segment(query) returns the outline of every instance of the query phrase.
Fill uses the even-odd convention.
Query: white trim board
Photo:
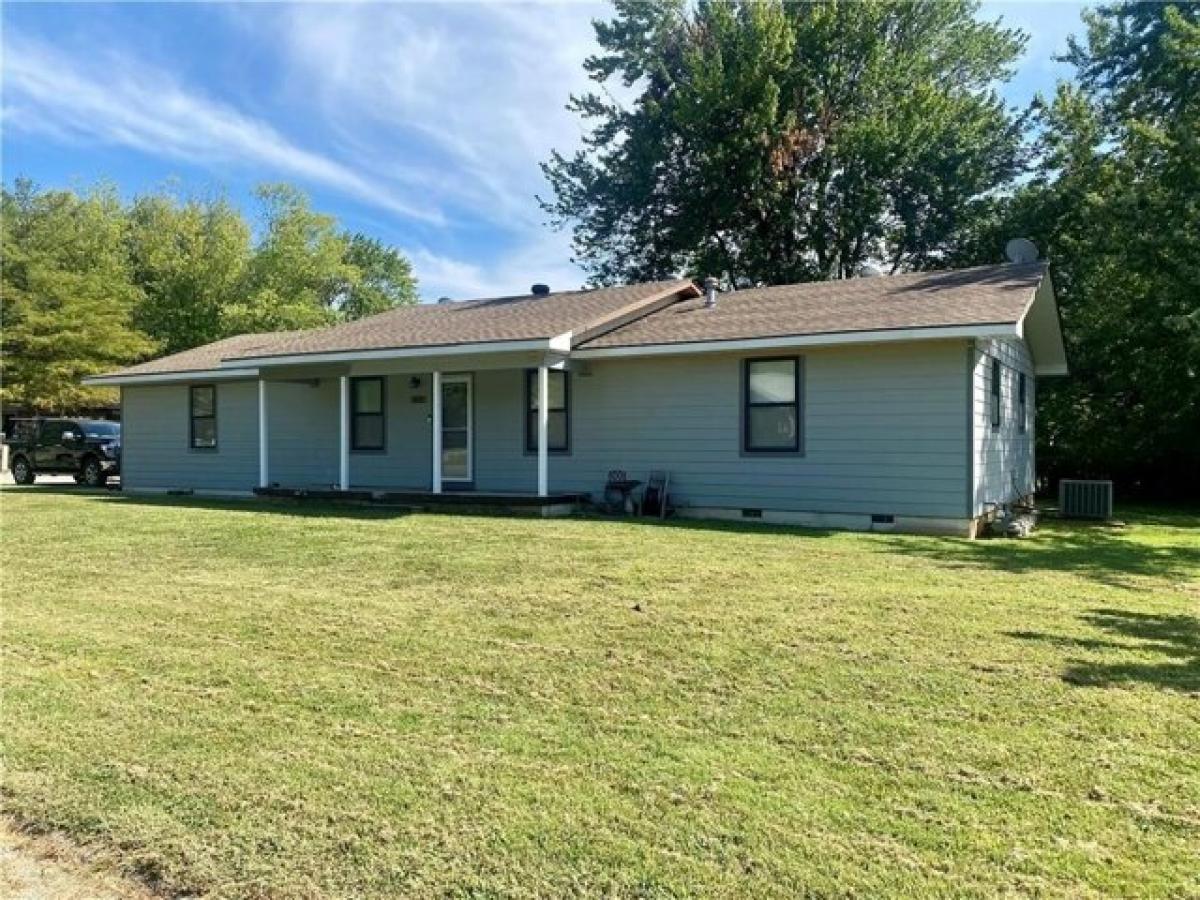
[[[85,377],[81,383],[91,386],[132,386],[144,384],[161,384],[206,381],[226,381],[258,378],[259,372],[257,368],[232,368],[226,368],[173,372],[123,375],[102,375]]]
[[[735,352],[803,347],[831,346],[955,338],[1000,337],[1018,337],[1016,323],[992,323],[978,325],[933,327],[851,332],[839,332],[746,339],[721,340],[578,349],[571,354],[573,358],[585,359],[705,353],[710,352]]]
[[[513,341],[480,342],[412,347],[355,350],[309,353],[300,353],[276,356],[244,357],[223,361],[222,366],[229,366],[250,364],[259,367],[289,366],[325,363],[338,363],[394,359],[431,358],[477,354],[539,351],[561,351],[569,348],[570,334],[547,338]]]

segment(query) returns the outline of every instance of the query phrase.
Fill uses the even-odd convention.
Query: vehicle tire
[[[96,457],[90,456],[85,458],[81,471],[82,479],[82,483],[89,487],[101,487],[105,485],[107,478],[99,461]]]
[[[82,485],[84,482],[84,476],[80,473],[76,473],[73,477],[76,484]]]
[[[12,462],[11,466],[11,470],[15,483],[23,485],[32,485],[35,481],[36,475],[27,459],[23,456],[16,456]]]

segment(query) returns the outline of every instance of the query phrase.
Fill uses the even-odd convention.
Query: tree
[[[306,196],[298,190],[285,184],[261,185],[255,192],[262,206],[262,238],[255,250],[249,266],[243,298],[223,310],[223,327],[227,334],[309,328],[332,324],[337,321],[336,299],[344,294],[346,284],[356,281],[356,272],[346,261],[347,241],[337,229],[334,217],[313,211]]]
[[[397,250],[375,239],[357,233],[344,236],[346,247],[343,260],[350,269],[350,277],[343,286],[335,304],[340,317],[348,320],[376,314],[400,305],[409,305],[418,302],[417,283],[410,262]]]
[[[935,262],[990,191],[1009,182],[1019,169],[1022,124],[989,87],[1008,74],[1024,43],[1020,33],[974,19],[977,4],[963,0],[788,4],[702,0],[692,8],[683,0],[617,0],[614,20],[595,24],[602,52],[584,63],[589,76],[606,91],[611,80],[638,91],[628,107],[605,92],[573,97],[569,107],[592,125],[581,150],[569,159],[556,151],[543,167],[556,197],[541,203],[556,224],[573,226],[575,254],[596,282],[654,279],[685,271],[775,283],[851,276],[867,261],[883,262],[891,271]]]
[[[1175,496],[1200,493],[1200,132],[1200,6],[1138,3],[1110,5],[1086,13],[1087,41],[1074,41],[1066,58],[1077,66],[1079,85],[1061,84],[1053,100],[1038,103],[1040,135],[1035,179],[996,207],[959,251],[958,262],[994,261],[1006,237],[1024,233],[1036,239],[1051,261],[1072,371],[1070,378],[1046,384],[1039,401],[1039,462],[1048,474],[1089,475],[1115,478],[1122,488]]]
[[[40,192],[27,180],[18,180],[11,191],[3,190],[0,229],[3,251],[3,315],[2,394],[5,400],[52,412],[112,399],[112,390],[82,387],[80,379],[142,359],[156,348],[154,342],[134,327],[131,316],[142,295],[131,277],[125,250],[125,220],[119,199],[112,188],[100,187],[81,197],[66,191]]]
[[[251,234],[242,214],[223,199],[204,201],[192,199],[181,201],[170,195],[158,193],[139,197],[128,211],[129,253],[132,276],[144,295],[135,310],[134,319],[138,326],[160,342],[162,353],[174,353],[228,336],[225,310],[241,300],[251,256]]]

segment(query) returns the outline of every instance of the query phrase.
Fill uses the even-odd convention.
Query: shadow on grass
[[[1109,586],[1132,590],[1137,589],[1132,577],[1189,578],[1200,572],[1200,542],[1190,545],[1179,543],[1149,543],[1132,540],[1126,531],[1081,523],[1055,523],[1026,540],[989,539],[976,541],[914,538],[890,538],[883,541],[889,552],[921,556],[945,566],[960,568],[989,568],[1013,574],[1059,572],[1075,574]],[[1163,524],[1178,525],[1180,518],[1164,517]]]
[[[18,488],[6,487],[3,492],[35,492],[39,494],[55,494],[90,500],[95,502],[125,506],[148,506],[166,508],[202,509],[243,512],[261,512],[299,518],[326,518],[331,517],[361,520],[384,520],[410,515],[414,511],[411,507],[347,502],[322,501],[268,500],[253,498],[158,494],[126,494],[114,489],[89,489],[66,485],[39,485],[31,487]]]
[[[1063,673],[1063,680],[1079,686],[1108,686],[1135,683],[1142,683],[1186,693],[1200,693],[1200,619],[1186,614],[1150,614],[1110,608],[1098,608],[1081,616],[1081,621],[1095,629],[1124,640],[1120,641],[1109,638],[1077,638],[1026,631],[1010,632],[1006,636],[1098,653],[1107,652],[1136,653],[1161,657],[1155,661],[1135,662],[1074,661]]]

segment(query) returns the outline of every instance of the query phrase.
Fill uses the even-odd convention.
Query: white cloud
[[[249,117],[228,106],[186,91],[166,72],[113,53],[89,66],[41,43],[18,36],[10,30],[5,39],[3,69],[5,84],[5,126],[39,132],[59,140],[95,141],[128,147],[145,153],[210,166],[249,164],[337,190],[348,196],[406,218],[438,223],[444,220],[439,212],[402,195],[392,186],[332,158],[300,147],[263,122]]]
[[[539,239],[535,236],[521,243],[515,252],[503,255],[490,264],[465,260],[436,252],[424,246],[412,247],[406,249],[420,280],[420,291],[424,300],[432,300],[444,296],[454,299],[525,294],[535,282],[547,283],[555,291],[578,289],[584,284],[584,277],[580,270],[569,261],[568,237],[550,232]]]

